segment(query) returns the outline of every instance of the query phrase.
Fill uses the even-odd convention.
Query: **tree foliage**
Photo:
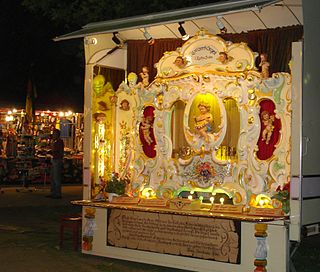
[[[0,75],[3,83],[2,87],[7,90],[8,100],[24,103],[25,99],[25,88],[30,72],[30,67],[33,67],[33,77],[37,86],[38,98],[36,102],[36,107],[43,108],[59,109],[68,105],[75,110],[83,110],[83,83],[84,71],[83,44],[82,40],[78,39],[56,43],[51,40],[55,37],[74,31],[89,23],[133,16],[216,2],[217,0],[139,0],[134,1],[128,0],[8,0],[0,0],[2,6],[0,20],[4,26],[10,26],[10,28],[3,27],[1,36],[12,42],[1,50],[7,53],[3,56],[2,67],[6,67]]]
[[[215,2],[220,2],[216,0],[197,0],[199,1],[189,0],[138,0],[134,1],[130,0],[64,0],[60,1],[54,0],[22,0],[24,6],[36,14],[41,14],[47,17],[58,27],[63,27],[65,31],[70,31],[71,29],[78,28],[88,23],[92,22],[108,20],[133,16],[169,10]]]

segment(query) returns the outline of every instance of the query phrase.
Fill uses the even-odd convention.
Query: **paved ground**
[[[82,186],[63,186],[63,198],[58,200],[44,197],[50,192],[46,189],[40,188],[34,191],[22,190],[18,192],[13,188],[4,188],[4,193],[0,194],[0,271],[11,272],[75,272],[95,272],[110,271],[115,272],[119,271],[124,272],[128,271],[132,272],[149,271],[155,272],[159,271],[164,272],[183,271],[178,270],[149,265],[135,263],[88,255],[83,254],[72,250],[71,239],[67,241],[64,248],[60,249],[58,245],[59,225],[59,219],[62,214],[71,213],[76,213],[81,211],[80,207],[71,205],[70,201],[82,198]],[[295,265],[298,272],[320,271],[320,236],[316,236],[304,239],[301,245],[295,255],[294,260]]]
[[[71,237],[67,235],[67,241],[63,249],[59,249],[59,219],[62,214],[77,213],[81,211],[81,208],[70,204],[71,200],[82,199],[82,186],[63,186],[63,199],[52,199],[44,197],[49,193],[48,189],[40,188],[34,191],[24,190],[17,192],[15,188],[4,188],[4,193],[0,193],[0,271],[7,272],[97,272],[105,271],[120,272],[128,271],[137,272],[145,271],[149,272],[165,271],[170,272],[178,270],[164,268],[156,266],[135,263],[88,255],[83,254],[72,250]]]

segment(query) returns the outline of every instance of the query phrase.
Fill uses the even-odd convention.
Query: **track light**
[[[217,16],[216,19],[216,25],[220,31],[221,34],[223,34],[227,33],[227,29],[224,24],[222,20],[223,17],[221,16]]]
[[[149,45],[153,45],[155,42],[156,41],[152,38],[151,34],[147,31],[147,28],[144,28],[144,32],[143,34],[145,38],[148,42]]]
[[[183,26],[181,25],[185,22],[179,22],[179,25],[178,30],[182,37],[182,41],[183,40],[185,41],[189,39],[189,36],[186,32]]]
[[[96,45],[97,43],[97,39],[95,38],[85,38],[84,41],[85,44],[88,45]]]
[[[119,33],[117,32],[113,32],[113,36],[112,39],[115,44],[120,45],[121,45],[121,42],[120,39],[115,35]]]

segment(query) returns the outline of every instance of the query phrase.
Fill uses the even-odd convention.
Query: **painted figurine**
[[[142,68],[142,72],[139,74],[142,79],[142,84],[145,88],[146,87],[149,85],[149,70],[147,66],[143,66]]]
[[[129,111],[130,109],[130,104],[128,100],[126,99],[125,99],[121,101],[120,105],[120,109],[124,111]]]
[[[144,138],[148,145],[151,145],[153,141],[150,134],[150,129],[152,128],[152,124],[153,118],[152,116],[146,116],[141,123],[141,128],[143,135]]]
[[[219,57],[217,58],[218,62],[219,60],[221,64],[226,64],[234,59],[232,58],[234,57],[229,56],[226,52],[221,51],[220,53],[219,51]]]
[[[260,56],[261,61],[259,65],[260,68],[261,66],[261,75],[262,79],[265,79],[269,78],[269,70],[270,64],[267,59],[268,57],[269,56],[265,53],[261,53]]]
[[[195,127],[196,131],[201,137],[205,139],[206,143],[207,142],[209,141],[208,134],[209,132],[210,134],[213,130],[212,124],[213,122],[213,117],[210,111],[210,106],[208,103],[204,102],[200,102],[198,106],[200,113],[200,115],[196,117],[195,118]]]
[[[174,62],[174,63],[178,68],[182,69],[186,66],[186,62],[182,56],[177,56]]]
[[[274,115],[272,115],[267,111],[263,111],[261,114],[261,119],[264,126],[265,126],[262,132],[262,141],[265,141],[266,144],[269,144],[274,128],[273,121],[274,123]]]

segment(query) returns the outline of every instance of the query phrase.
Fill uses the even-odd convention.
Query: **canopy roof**
[[[119,36],[122,40],[137,39],[144,39],[144,28],[146,28],[153,38],[157,39],[162,38],[179,38],[181,36],[178,30],[178,22],[184,22],[183,26],[188,34],[194,35],[201,27],[207,29],[209,33],[216,34],[220,32],[216,24],[217,16],[222,16],[221,20],[227,29],[229,33],[237,33],[246,32],[252,30],[273,28],[292,25],[303,24],[302,7],[302,0],[286,0],[282,1],[276,0],[231,0],[227,1],[220,1],[210,4],[144,15],[106,21],[90,23],[84,26],[80,30],[57,37],[53,40],[57,41],[109,33],[111,38],[113,32],[119,32]]]

